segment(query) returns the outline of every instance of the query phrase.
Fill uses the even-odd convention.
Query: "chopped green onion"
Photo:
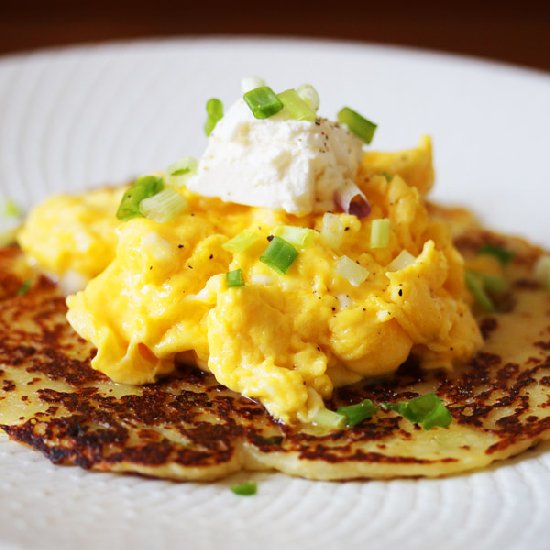
[[[6,219],[19,218],[24,214],[21,209],[11,198],[7,198],[4,202],[1,209],[0,213],[1,217]]]
[[[376,249],[385,248],[389,245],[390,235],[391,223],[389,219],[378,219],[372,221],[371,232],[370,244],[371,248]]]
[[[175,190],[171,188],[166,188],[150,198],[143,199],[140,204],[140,211],[146,218],[159,223],[167,222],[171,220],[175,217],[187,207],[187,200]]]
[[[481,277],[485,289],[491,292],[499,294],[504,292],[507,288],[507,284],[505,280],[501,277],[496,276],[483,273],[475,273]]]
[[[176,177],[185,176],[190,174],[196,172],[198,166],[198,162],[196,158],[191,156],[185,156],[180,159],[167,167],[167,171],[168,175]]]
[[[244,482],[244,483],[232,485],[230,489],[233,494],[240,496],[251,496],[257,494],[257,487],[256,483],[252,482]]]
[[[345,230],[345,226],[340,215],[338,215],[327,212],[323,216],[320,234],[322,241],[332,249],[336,250],[341,246]]]
[[[256,119],[266,119],[283,109],[283,102],[280,100],[272,89],[266,86],[255,88],[247,92],[243,96],[243,98],[251,110]]]
[[[370,144],[374,136],[377,125],[371,121],[363,117],[362,115],[348,107],[345,107],[339,111],[338,116],[339,122],[346,125],[349,130],[360,138],[365,143]]]
[[[116,214],[117,218],[124,221],[144,216],[140,210],[140,204],[144,199],[152,197],[164,189],[164,180],[156,176],[144,176],[137,179],[124,194]]]
[[[485,288],[482,277],[478,274],[472,271],[466,271],[464,275],[466,285],[472,294],[475,301],[481,308],[488,312],[495,312],[495,305],[492,300],[485,291]]]
[[[435,393],[431,393],[417,397],[406,402],[395,404],[386,404],[386,408],[395,411],[415,424],[419,424],[426,430],[436,427],[448,427],[452,421],[452,415],[441,399]]]
[[[416,262],[417,258],[404,249],[399,254],[387,267],[387,271],[392,272],[398,271],[404,269],[409,266]]]
[[[311,229],[293,226],[283,225],[284,226],[279,226],[274,229],[274,234],[280,237],[300,249],[305,248],[311,245],[315,238],[316,232]]]
[[[249,77],[244,77],[241,81],[241,90],[243,94],[253,89],[266,86],[265,80],[260,77],[254,76]]]
[[[316,112],[318,111],[320,105],[320,101],[318,92],[312,85],[308,84],[304,84],[295,89],[299,97],[306,102],[310,109]]]
[[[534,272],[535,276],[538,281],[546,288],[550,291],[550,255],[543,255],[538,259]]]
[[[206,107],[207,115],[207,119],[204,126],[204,130],[207,136],[209,136],[216,126],[219,121],[223,118],[224,112],[223,104],[221,100],[216,98],[212,98],[207,101]]]
[[[355,405],[337,408],[337,413],[342,415],[345,417],[347,426],[352,427],[360,423],[364,420],[370,418],[377,412],[378,408],[370,399],[366,399]]]
[[[515,255],[514,253],[502,247],[494,245],[489,244],[485,244],[478,250],[478,254],[488,254],[493,256],[497,258],[501,264],[505,265],[509,263],[513,259]]]
[[[351,285],[356,287],[359,286],[367,279],[369,272],[366,268],[355,262],[347,256],[344,255],[339,258],[336,265],[336,272],[347,280]]]
[[[346,422],[346,417],[343,415],[325,408],[321,408],[317,413],[313,419],[313,423],[323,427],[336,429],[344,427]]]
[[[286,274],[289,268],[294,262],[298,255],[298,253],[295,247],[280,237],[274,236],[272,240],[260,258],[261,262],[267,265],[280,274]]]
[[[312,110],[306,102],[300,97],[295,89],[288,89],[276,95],[282,102],[287,113],[288,111],[289,118],[293,120],[304,121],[315,121],[316,117],[316,112]]]
[[[259,240],[258,234],[251,230],[245,230],[238,234],[232,239],[223,244],[222,247],[226,250],[233,253],[239,253],[243,252],[249,248]]]
[[[29,291],[32,286],[32,282],[31,280],[27,280],[22,283],[17,292],[17,296],[21,296],[25,295]]]
[[[226,282],[228,287],[241,287],[245,285],[244,280],[242,272],[242,269],[238,269],[231,271],[226,274]]]

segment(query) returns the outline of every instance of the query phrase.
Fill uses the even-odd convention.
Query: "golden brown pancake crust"
[[[527,245],[516,259],[518,270],[512,286],[513,302],[508,312],[482,317],[479,322],[487,344],[468,364],[451,371],[420,371],[412,360],[400,368],[396,376],[375,382],[368,381],[336,390],[329,407],[354,404],[368,397],[377,403],[396,402],[434,391],[446,402],[454,418],[450,428],[425,431],[391,411],[381,412],[353,428],[335,431],[285,426],[274,421],[260,404],[232,392],[193,366],[180,365],[177,372],[153,385],[134,387],[113,384],[107,377],[89,367],[95,350],[76,335],[65,320],[66,304],[49,281],[41,277],[25,296],[16,296],[15,284],[4,286],[0,314],[0,427],[13,439],[30,445],[55,463],[77,465],[90,470],[129,472],[181,480],[210,480],[238,470],[277,470],[314,479],[342,479],[437,476],[475,469],[517,453],[550,436],[550,295],[525,274],[539,253]],[[463,237],[462,248],[475,250],[484,242],[495,242],[494,234],[478,231]],[[0,253],[0,263],[8,273],[9,262]]]

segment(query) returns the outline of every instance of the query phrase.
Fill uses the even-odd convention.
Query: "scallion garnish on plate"
[[[198,162],[196,158],[191,156],[185,156],[180,159],[167,167],[167,172],[169,176],[176,177],[180,177],[189,175],[196,172],[198,166]]]
[[[502,265],[506,265],[514,258],[515,254],[512,252],[502,247],[490,244],[485,244],[478,250],[478,254],[486,254],[491,255],[497,258]]]
[[[249,230],[244,230],[228,241],[221,246],[226,250],[233,253],[240,253],[245,251],[249,248],[259,240],[259,236],[255,231]]]
[[[374,249],[386,248],[389,244],[390,236],[391,223],[389,219],[378,219],[372,221],[371,230],[370,246]]]
[[[32,281],[30,280],[25,280],[21,285],[18,290],[17,292],[17,296],[22,296],[28,293],[32,286]]]
[[[277,96],[282,102],[286,111],[292,120],[305,121],[315,121],[317,116],[315,111],[311,109],[307,102],[299,96],[295,89],[288,89],[278,94]]]
[[[140,204],[144,199],[152,197],[164,189],[164,181],[161,177],[155,176],[142,176],[134,181],[130,188],[124,194],[116,214],[116,217],[121,220],[126,221],[134,218],[143,217],[143,214],[140,209]]]
[[[298,255],[296,248],[291,244],[280,237],[274,236],[269,244],[260,258],[261,262],[267,265],[280,274],[286,274],[291,265],[294,263]]]
[[[370,144],[374,136],[377,125],[373,122],[365,118],[359,113],[348,107],[345,107],[338,112],[338,121],[346,126],[353,133],[361,139],[365,143]]]
[[[243,99],[251,110],[255,119],[265,119],[270,117],[282,110],[284,106],[283,103],[271,88],[266,86],[255,88],[243,94]]]
[[[204,126],[204,130],[207,136],[209,136],[216,126],[219,121],[223,118],[224,112],[223,104],[221,100],[216,98],[212,98],[207,101],[206,107],[207,115],[207,119]]]
[[[20,207],[10,198],[7,198],[3,203],[0,210],[0,216],[4,219],[16,219],[22,217],[23,213]]]
[[[369,271],[361,265],[356,263],[352,259],[345,255],[343,255],[337,260],[336,267],[336,272],[348,281],[351,285],[356,287],[361,285],[366,280],[369,275]]]
[[[472,295],[476,304],[484,310],[488,312],[492,312],[495,311],[495,305],[491,297],[487,294],[483,278],[481,275],[475,272],[467,270],[464,274],[465,283]]]
[[[245,285],[244,280],[242,272],[242,269],[238,269],[231,271],[226,274],[226,282],[228,287],[241,287]]]
[[[423,429],[428,430],[434,427],[448,427],[452,421],[452,415],[441,399],[435,393],[430,393],[425,395],[414,398],[408,401],[395,404],[385,404],[385,408],[395,411],[413,423],[421,425]]]
[[[257,487],[256,483],[252,482],[246,482],[238,484],[232,485],[230,489],[233,494],[240,496],[251,496],[257,494]]]
[[[370,418],[378,411],[378,407],[369,399],[365,399],[357,404],[338,408],[336,412],[346,418],[345,422],[347,426],[352,427],[357,425],[366,419]]]
[[[304,84],[296,87],[296,92],[301,99],[305,101],[309,108],[316,112],[318,111],[320,104],[320,100],[319,95],[315,87],[310,84]]]
[[[346,423],[346,417],[339,413],[326,408],[321,408],[317,413],[313,419],[313,423],[326,428],[339,429],[344,427]]]
[[[294,226],[283,225],[275,228],[274,231],[274,235],[280,237],[299,249],[308,247],[312,244],[315,238],[316,232],[312,229]]]
[[[162,223],[170,221],[187,207],[187,202],[183,196],[178,193],[175,189],[170,188],[166,188],[151,197],[142,200],[139,207],[140,211],[146,218],[159,223]]]

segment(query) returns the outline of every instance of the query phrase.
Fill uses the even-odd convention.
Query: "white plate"
[[[216,95],[229,103],[239,92],[241,75],[260,74],[278,89],[309,81],[321,92],[322,112],[332,117],[343,103],[354,107],[380,123],[375,145],[381,148],[412,146],[423,132],[433,134],[438,174],[437,198],[474,207],[494,227],[523,234],[549,247],[550,161],[550,77],[538,73],[461,58],[389,48],[335,43],[240,40],[198,40],[79,48],[0,59],[0,184],[2,192],[29,206],[54,191],[80,189],[93,184],[125,181],[131,176],[163,166],[185,154],[199,154],[206,143],[202,133],[205,99]],[[547,525],[550,502],[550,453],[540,449],[482,472],[435,481],[426,480],[337,484],[314,482],[268,474],[258,475],[259,495],[250,498],[236,497],[228,491],[229,481],[209,485],[181,484],[89,473],[73,468],[54,467],[37,453],[4,440],[0,442],[0,548],[251,548],[274,549],[345,548],[424,549],[430,547],[548,549]]]

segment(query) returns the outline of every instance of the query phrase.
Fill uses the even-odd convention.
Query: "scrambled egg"
[[[481,336],[465,299],[462,257],[452,245],[450,228],[430,217],[423,197],[433,183],[430,142],[426,138],[417,149],[395,154],[367,153],[357,183],[371,203],[372,213],[362,220],[345,213],[333,213],[342,227],[339,242],[328,242],[322,230],[326,214],[296,217],[281,211],[241,206],[201,197],[181,188],[189,207],[170,222],[160,224],[142,217],[119,223],[114,216],[117,203],[109,192],[51,199],[33,213],[20,238],[24,250],[55,274],[73,270],[93,278],[84,290],[67,298],[69,322],[81,336],[99,348],[92,365],[118,382],[134,384],[152,383],[158,376],[173,371],[176,359],[194,360],[232,390],[260,400],[274,416],[286,422],[311,422],[335,386],[394,372],[412,351],[427,367],[448,366],[471,355],[481,344]],[[287,274],[279,274],[259,260],[270,238],[283,224],[314,229],[312,243],[302,248]],[[365,282],[355,285],[338,271],[337,263],[345,255],[368,271]],[[372,220],[389,219],[391,224],[390,244],[383,248],[370,247]],[[258,240],[241,253],[228,252],[222,245],[244,230],[254,231]],[[227,287],[226,273],[241,268],[245,283],[244,287]],[[62,233],[49,233],[52,224],[62,217]],[[404,250],[409,261],[401,262]]]
[[[122,189],[108,188],[92,191],[78,197],[68,196],[53,196],[32,210],[18,236],[18,241],[27,257],[55,276],[64,277],[71,273],[86,280],[96,276],[105,268],[114,257],[116,248],[115,229],[120,223],[114,216],[122,195]]]

